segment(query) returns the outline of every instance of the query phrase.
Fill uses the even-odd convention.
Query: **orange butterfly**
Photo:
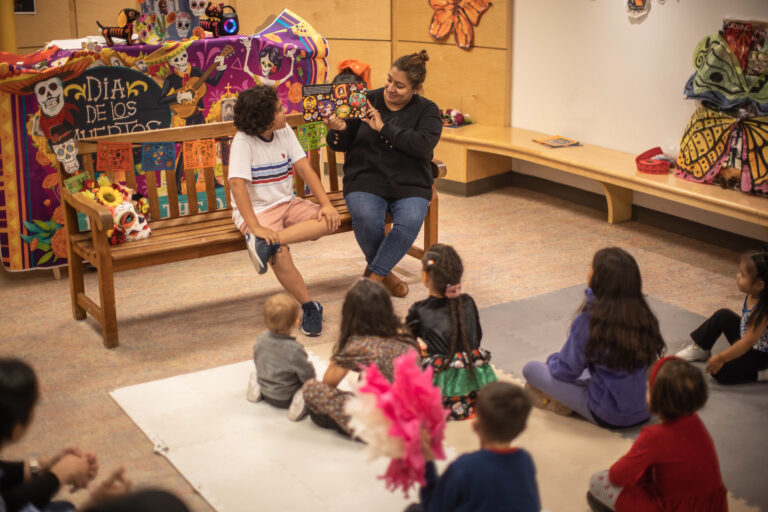
[[[440,40],[446,38],[453,30],[456,43],[461,49],[468,49],[472,47],[474,34],[473,25],[477,26],[481,16],[492,4],[486,0],[428,0],[430,5],[435,11],[430,24],[430,34],[435,39]]]

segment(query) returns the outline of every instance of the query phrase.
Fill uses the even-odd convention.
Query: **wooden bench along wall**
[[[444,131],[435,153],[436,157],[444,161],[450,171],[447,176],[448,180],[467,183],[510,171],[510,158],[519,159],[596,180],[601,186],[606,196],[609,223],[618,223],[632,219],[633,192],[639,192],[762,226],[768,234],[768,198],[688,181],[676,177],[671,173],[664,175],[643,174],[637,171],[634,154],[586,144],[582,146],[559,148],[549,148],[534,142],[534,138],[544,138],[547,134],[511,127],[498,127],[474,124]]]
[[[113,216],[105,207],[78,194],[71,194],[60,186],[65,215],[65,227],[68,237],[68,265],[73,315],[76,320],[84,320],[87,312],[101,324],[104,345],[108,348],[119,346],[115,303],[114,272],[231,252],[245,250],[244,238],[232,221],[229,186],[226,165],[224,171],[224,206],[219,208],[216,199],[216,183],[213,167],[199,170],[204,176],[207,211],[201,211],[198,205],[195,174],[192,170],[184,171],[187,188],[187,212],[181,212],[174,170],[165,171],[169,215],[162,217],[155,171],[145,174],[150,211],[151,236],[147,239],[110,246],[106,233],[113,225]],[[229,139],[237,132],[232,122],[223,122],[87,139],[79,142],[79,150],[85,170],[93,177],[97,142],[129,142],[137,146],[150,142],[177,142],[213,138],[218,140]],[[330,185],[325,185],[329,198],[341,217],[339,232],[351,231],[351,220],[340,189],[336,169],[336,153],[326,147]],[[438,196],[433,186],[433,197],[424,222],[424,247],[413,246],[407,254],[420,259],[426,249],[438,241]],[[100,304],[85,295],[83,259],[97,269]],[[78,228],[77,211],[89,217],[91,230],[80,233]],[[319,150],[308,154],[311,167],[322,177]],[[445,165],[433,160],[432,167],[434,179],[445,176]],[[297,174],[294,179],[297,196],[304,197],[305,184]],[[125,175],[128,187],[136,189],[136,174],[128,171]],[[289,115],[288,122],[294,128],[301,123],[300,115]],[[60,182],[70,176],[59,167]]]

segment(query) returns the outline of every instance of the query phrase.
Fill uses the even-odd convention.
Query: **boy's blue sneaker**
[[[280,244],[269,244],[262,238],[257,237],[248,232],[245,236],[246,244],[250,258],[255,268],[259,274],[263,274],[267,271],[269,259],[275,254],[280,246]]]
[[[301,330],[304,335],[312,337],[319,336],[322,332],[322,315],[323,307],[316,301],[311,301],[306,303],[302,304],[303,316]]]

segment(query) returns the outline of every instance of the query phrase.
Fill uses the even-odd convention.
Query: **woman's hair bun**
[[[427,52],[427,50],[423,49],[421,51],[417,53],[418,58],[424,62],[430,61],[429,60],[429,56]]]

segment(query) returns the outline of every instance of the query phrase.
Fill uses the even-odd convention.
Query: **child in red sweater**
[[[592,475],[587,500],[592,510],[598,512],[614,511],[618,512],[643,510],[724,512],[728,510],[726,492],[721,476],[718,459],[712,439],[696,412],[705,404],[708,397],[707,387],[702,372],[679,358],[670,355],[657,361],[650,374],[648,390],[649,411],[659,416],[662,423],[643,428],[632,448],[608,470]]]

